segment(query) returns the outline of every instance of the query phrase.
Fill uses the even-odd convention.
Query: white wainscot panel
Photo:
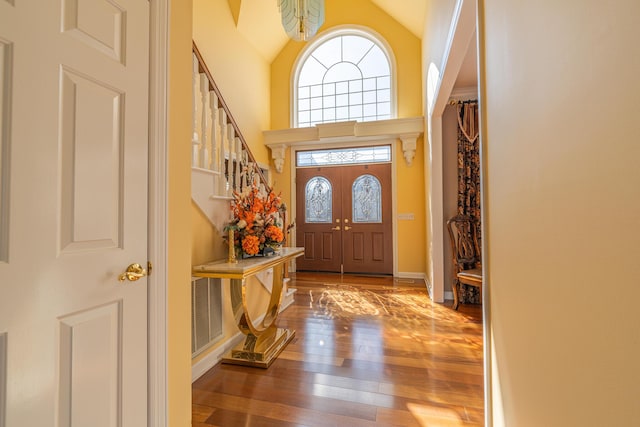
[[[123,94],[107,85],[64,67],[61,70],[61,121],[62,175],[60,231],[62,252],[74,252],[106,248],[121,247],[122,236],[123,180]]]
[[[125,63],[126,27],[126,13],[115,2],[104,0],[62,0],[62,27],[64,31],[77,38],[90,47],[110,57],[123,64]]]
[[[122,343],[121,302],[117,301],[109,304],[60,318],[59,426],[64,427],[90,426],[95,427],[115,427],[120,425],[122,381],[121,374]]]
[[[9,256],[9,213],[10,209],[9,205],[10,201],[9,195],[10,189],[10,175],[9,171],[10,165],[10,141],[11,133],[10,129],[11,119],[11,102],[13,59],[12,50],[14,44],[0,38],[0,262],[8,262]]]

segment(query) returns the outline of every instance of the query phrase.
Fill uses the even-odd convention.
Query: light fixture
[[[282,24],[288,36],[294,40],[299,41],[305,41],[314,36],[320,27],[324,22],[324,0],[278,0],[278,4],[280,11]]]

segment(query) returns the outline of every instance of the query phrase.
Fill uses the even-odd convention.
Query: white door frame
[[[431,143],[431,197],[432,219],[431,226],[434,232],[432,236],[433,249],[432,254],[432,281],[434,295],[444,295],[444,259],[445,247],[443,225],[444,200],[443,196],[442,117],[459,71],[474,33],[478,29],[478,45],[482,45],[482,24],[478,17],[484,4],[479,0],[457,0],[439,74],[433,79],[436,83],[433,95],[428,101],[427,129]],[[492,400],[492,390],[491,331],[488,327],[490,322],[489,289],[486,282],[483,286],[483,299],[482,303],[483,317],[484,403],[485,425],[493,425]],[[480,136],[482,173],[487,170],[482,155],[484,142]],[[482,205],[485,206],[486,193],[481,176]],[[480,105],[482,106],[482,79],[478,83]],[[482,53],[477,45],[479,63],[478,72],[480,77]],[[482,239],[483,252],[487,244],[487,239]],[[431,82],[427,76],[427,85]],[[483,221],[483,236],[485,225]]]
[[[427,86],[431,80],[435,86],[433,94],[427,94],[428,113],[427,118],[427,129],[431,152],[425,154],[431,172],[429,186],[430,186],[431,222],[430,226],[432,246],[431,275],[431,296],[434,301],[440,303],[444,301],[444,273],[445,269],[444,254],[448,252],[448,245],[445,240],[444,227],[443,161],[442,148],[442,117],[461,67],[469,45],[476,28],[476,5],[475,0],[458,0],[455,7],[440,70],[429,68]]]
[[[168,249],[167,241],[168,229],[167,200],[168,185],[167,181],[168,173],[167,167],[168,135],[167,129],[168,117],[167,91],[168,87],[168,36],[169,0],[151,0],[150,5],[150,25],[149,102],[149,163],[148,256],[154,267],[153,271],[148,280],[148,427],[166,427],[168,420],[167,374],[167,323]]]

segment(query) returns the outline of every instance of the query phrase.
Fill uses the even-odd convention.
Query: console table
[[[271,364],[284,348],[295,337],[295,330],[279,328],[274,325],[278,315],[283,285],[284,267],[286,263],[295,258],[304,254],[304,248],[283,247],[278,254],[264,257],[257,257],[239,260],[236,264],[223,261],[217,261],[193,267],[193,275],[197,277],[204,277],[230,279],[230,296],[233,313],[239,329],[246,337],[244,341],[229,352],[222,359],[222,363],[228,363],[266,368]],[[259,325],[254,325],[248,312],[246,299],[247,293],[246,279],[260,272],[273,267],[273,286],[270,300],[263,319]]]

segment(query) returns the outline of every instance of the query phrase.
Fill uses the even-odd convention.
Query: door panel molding
[[[96,4],[79,6],[82,0],[62,0],[62,29],[87,45],[124,65],[125,61],[126,31],[126,12],[114,3],[106,1]]]
[[[59,318],[59,393],[58,402],[59,426],[63,427],[79,425],[88,425],[110,427],[122,424],[122,335],[123,331],[122,318],[122,301],[118,301]]]
[[[108,248],[121,248],[123,229],[122,225],[124,198],[123,190],[124,168],[123,148],[124,140],[124,93],[92,77],[85,75],[63,65],[60,71],[61,90],[60,95],[60,144],[62,153],[61,200],[60,252],[74,252]]]

